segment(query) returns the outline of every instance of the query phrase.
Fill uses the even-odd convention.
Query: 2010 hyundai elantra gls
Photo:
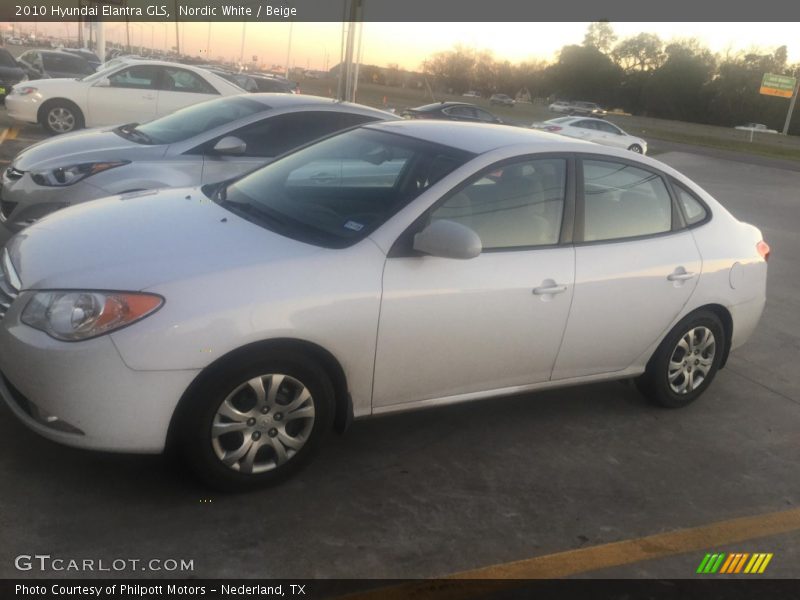
[[[175,446],[204,480],[221,488],[242,489],[276,481],[293,473],[312,455],[330,429],[342,429],[354,418],[603,380],[634,378],[646,396],[666,408],[686,405],[705,392],[729,355],[754,332],[764,306],[769,249],[757,227],[738,221],[717,201],[678,171],[648,157],[519,128],[447,122],[393,121],[365,125],[308,145],[226,186],[164,190],[117,196],[56,212],[11,239],[1,257],[0,390],[11,409],[28,427],[53,440],[85,448],[153,454]]]

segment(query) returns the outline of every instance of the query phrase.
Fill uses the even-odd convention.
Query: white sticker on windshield
[[[344,227],[350,229],[354,231],[359,231],[363,229],[364,225],[360,223],[350,220],[344,224]]]

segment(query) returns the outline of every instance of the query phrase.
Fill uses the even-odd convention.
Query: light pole
[[[239,65],[241,69],[244,63],[243,56],[244,58],[244,53],[246,33],[246,26],[247,22],[245,20],[242,24],[242,36],[240,52]]]
[[[287,52],[285,67],[285,74],[287,79],[289,78],[290,60],[292,39],[293,21],[291,21],[290,26],[288,39]]]
[[[800,77],[798,77],[795,86],[793,95],[791,99],[790,104],[785,122],[782,133],[784,135],[788,135],[788,131],[790,124],[793,112],[800,89]]]

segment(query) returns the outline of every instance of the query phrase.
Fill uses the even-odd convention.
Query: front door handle
[[[567,287],[566,285],[548,284],[543,286],[534,288],[533,290],[533,294],[538,295],[550,295],[562,293],[566,291]]]

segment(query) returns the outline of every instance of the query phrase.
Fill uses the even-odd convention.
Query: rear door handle
[[[566,285],[548,285],[544,286],[533,288],[533,294],[538,295],[549,295],[562,293],[566,291],[567,287]]]
[[[693,278],[697,275],[694,272],[676,271],[667,276],[668,281],[685,281]]]

